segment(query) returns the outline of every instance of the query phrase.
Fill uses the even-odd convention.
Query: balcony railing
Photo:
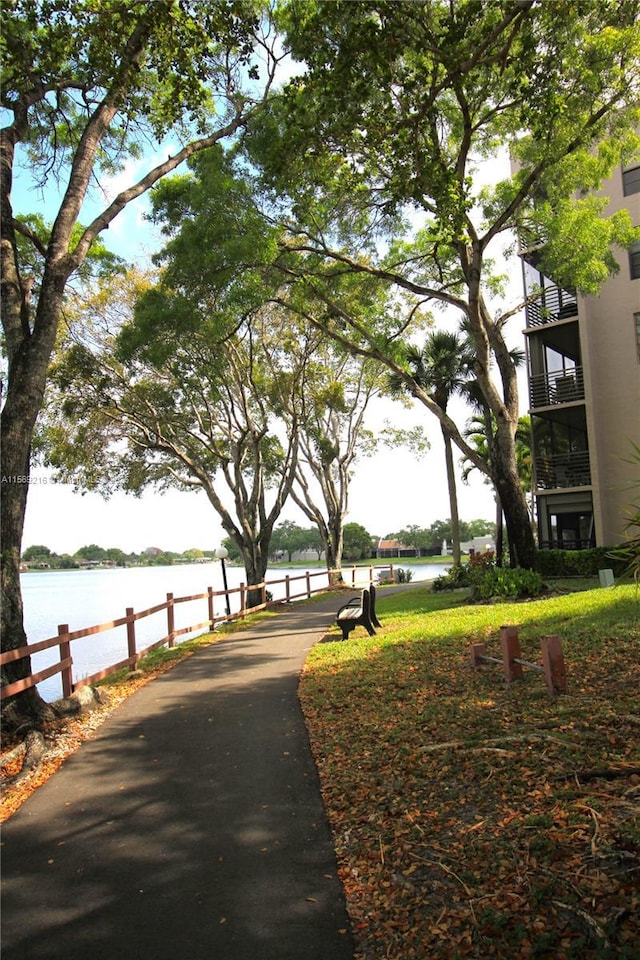
[[[532,409],[544,406],[562,404],[584,400],[584,390],[583,371],[582,367],[576,367],[568,371],[557,371],[547,374],[530,376],[529,391],[530,405]]]
[[[571,538],[565,535],[563,535],[550,540],[540,540],[538,545],[540,549],[547,550],[552,549],[575,550],[581,550],[596,548],[596,542],[595,537],[582,538]]]
[[[575,294],[559,287],[551,286],[544,288],[537,300],[526,305],[527,327],[533,327],[540,326],[572,317],[578,317],[578,307]]]
[[[536,457],[534,462],[537,489],[545,490],[587,486],[591,484],[591,477],[588,451],[580,451],[575,453],[544,457]]]

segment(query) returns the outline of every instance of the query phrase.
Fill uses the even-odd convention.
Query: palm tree
[[[474,390],[469,391],[475,406],[480,411],[467,422],[465,437],[486,462],[491,463],[495,426],[495,422],[486,405],[479,402]],[[525,415],[519,418],[515,436],[516,460],[522,488],[528,500],[530,514],[533,515],[532,490],[532,466],[531,421],[529,416]],[[503,520],[502,507],[499,496],[496,490],[496,558],[498,565],[502,566],[503,554]],[[469,475],[475,468],[474,464],[464,460],[463,481],[467,482]]]
[[[461,332],[434,331],[429,333],[422,347],[411,344],[404,345],[404,358],[405,366],[416,385],[427,392],[432,400],[446,413],[449,400],[456,394],[464,394],[466,386],[473,375],[473,353],[469,338]],[[451,437],[441,424],[445,450],[445,458],[450,505],[454,564],[459,564],[461,559],[458,508],[455,473]],[[392,393],[412,392],[410,386],[396,374],[389,377],[389,386]]]

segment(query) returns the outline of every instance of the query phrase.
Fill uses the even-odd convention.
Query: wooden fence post
[[[555,635],[541,637],[543,667],[545,679],[549,692],[553,694],[558,692],[567,693],[567,685],[566,670],[560,638]]]
[[[167,607],[168,647],[170,648],[174,646],[175,642],[175,620],[174,597],[173,593],[167,593],[166,597],[167,599]]]
[[[214,601],[213,589],[210,585],[207,589],[208,597],[208,616],[210,624],[210,629],[214,630],[215,626]]]
[[[265,605],[267,601],[266,581],[263,581],[261,587],[261,602],[264,606]]]
[[[395,581],[394,566],[392,562],[390,562],[389,567],[390,575],[390,579],[391,583],[395,583]]]
[[[500,629],[500,638],[502,653],[504,675],[507,682],[511,682],[516,679],[522,676],[523,669],[521,664],[515,662],[516,658],[520,659],[520,649],[518,633],[518,628],[515,626],[502,626]]]
[[[474,667],[478,667],[482,663],[482,659],[485,654],[486,649],[486,645],[483,643],[476,643],[471,646],[471,665]]]
[[[307,594],[307,598],[310,599],[312,595],[311,590],[311,583],[310,572],[306,570],[306,580]]]
[[[127,629],[127,635],[128,655],[131,661],[129,668],[130,671],[135,671],[137,664],[136,639],[135,632],[134,607],[126,607]]]
[[[68,638],[69,628],[68,624],[58,625],[60,657],[61,661],[71,657],[71,649],[70,642]],[[72,664],[62,669],[61,674],[63,696],[65,699],[71,696],[73,688]],[[67,639],[62,639],[65,635]]]
[[[242,618],[246,617],[246,587],[244,582],[241,582],[240,587],[240,608]]]
[[[287,574],[285,577],[285,586],[286,602],[290,604],[290,575]]]

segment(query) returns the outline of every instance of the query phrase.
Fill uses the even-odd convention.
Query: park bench
[[[335,619],[342,631],[342,639],[346,640],[351,632],[358,625],[363,625],[371,637],[375,634],[374,624],[379,627],[381,625],[375,613],[375,589],[372,585],[369,589],[364,589],[359,596],[351,598],[348,602],[339,608]]]

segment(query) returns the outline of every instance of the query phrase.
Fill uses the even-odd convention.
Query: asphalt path
[[[354,947],[331,836],[297,693],[300,670],[311,647],[323,637],[343,599],[332,597],[291,607],[198,652],[132,695],[5,824],[2,833],[2,959],[12,960],[111,960],[130,955],[146,960],[352,960]]]

